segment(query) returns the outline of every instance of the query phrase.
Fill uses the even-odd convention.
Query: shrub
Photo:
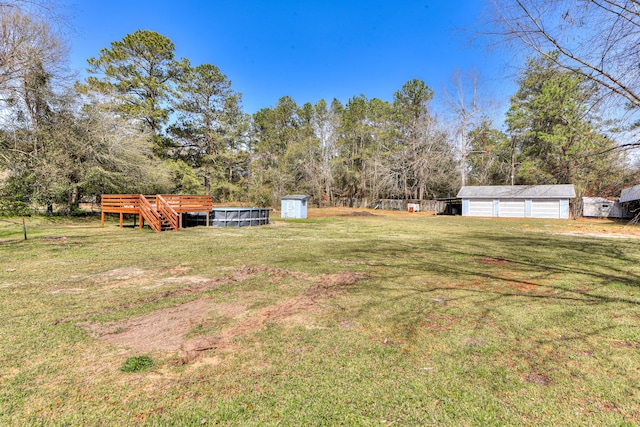
[[[121,371],[126,372],[137,372],[142,371],[149,368],[153,365],[153,360],[148,356],[144,355],[142,356],[129,357],[120,368]]]

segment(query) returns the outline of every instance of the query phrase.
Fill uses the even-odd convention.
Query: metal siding
[[[557,219],[562,218],[560,214],[560,199],[533,199],[532,202],[531,213],[533,218],[550,218]],[[568,199],[564,199],[567,200],[567,217],[568,219]]]
[[[595,198],[589,198],[583,197],[583,211],[582,216],[587,217],[593,217],[604,218],[609,217],[612,212],[613,208],[615,202],[603,199],[595,200]]]
[[[290,215],[291,218],[300,218],[300,201],[298,200],[288,200],[289,206],[288,208]]]
[[[509,199],[501,199],[499,202],[499,208],[498,215],[499,217],[516,218],[525,218],[525,200]]]
[[[574,185],[570,184],[563,184],[559,185],[526,185],[504,186],[463,186],[457,194],[457,198],[494,199],[557,199],[572,198],[576,197]]]
[[[569,219],[569,200],[567,199],[561,199],[560,202],[560,216],[558,216],[562,219]]]
[[[300,211],[298,212],[300,213],[299,218],[307,219],[307,207],[308,203],[307,200],[305,200],[299,202]]]
[[[631,201],[640,200],[640,185],[636,185],[636,186],[628,188],[622,189],[621,194],[619,201],[621,203],[629,202]]]
[[[468,216],[491,217],[493,216],[493,200],[477,199],[468,199]]]
[[[281,200],[281,218],[299,218],[298,210],[296,206],[296,200],[286,199]]]

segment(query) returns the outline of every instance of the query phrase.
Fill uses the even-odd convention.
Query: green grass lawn
[[[23,240],[20,219],[0,220],[0,425],[395,425],[640,425],[640,239],[565,235],[571,227],[611,235],[631,229],[615,223],[386,215],[325,217],[252,228],[193,228],[159,234],[131,227],[120,228],[113,218],[102,228],[98,219],[27,218],[28,241]]]

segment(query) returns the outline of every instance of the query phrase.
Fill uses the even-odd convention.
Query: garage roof
[[[636,185],[636,186],[628,188],[626,188],[621,191],[621,195],[619,201],[621,203],[633,201],[638,200],[640,200],[640,185]]]
[[[457,195],[458,198],[478,198],[497,199],[501,198],[522,199],[537,199],[560,198],[575,198],[576,196],[573,184],[564,184],[560,185],[526,185],[504,186],[463,186]]]
[[[282,197],[281,200],[303,200],[303,201],[308,199],[308,196],[306,195],[286,195]]]

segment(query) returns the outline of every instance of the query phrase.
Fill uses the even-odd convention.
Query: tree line
[[[38,206],[74,213],[81,202],[108,193],[178,193],[211,194],[217,202],[241,201],[263,206],[275,206],[286,193],[305,193],[318,206],[331,205],[336,198],[383,199],[425,199],[454,196],[462,185],[574,183],[581,194],[611,196],[637,177],[637,170],[615,139],[614,124],[601,119],[598,108],[600,86],[583,74],[559,65],[557,51],[531,57],[520,76],[502,131],[490,121],[488,112],[479,108],[474,95],[467,102],[462,95],[449,104],[456,117],[445,121],[432,108],[434,92],[423,80],[411,79],[395,92],[391,102],[362,95],[352,97],[344,104],[336,99],[299,105],[288,95],[250,116],[242,110],[242,97],[218,67],[211,64],[193,65],[187,58],[177,58],[172,40],[150,30],[139,30],[113,42],[88,61],[88,78],[75,82],[68,68],[66,46],[47,15],[24,7],[25,2],[0,3],[0,173],[0,212],[20,213]],[[463,82],[459,82],[460,96],[464,91]]]

